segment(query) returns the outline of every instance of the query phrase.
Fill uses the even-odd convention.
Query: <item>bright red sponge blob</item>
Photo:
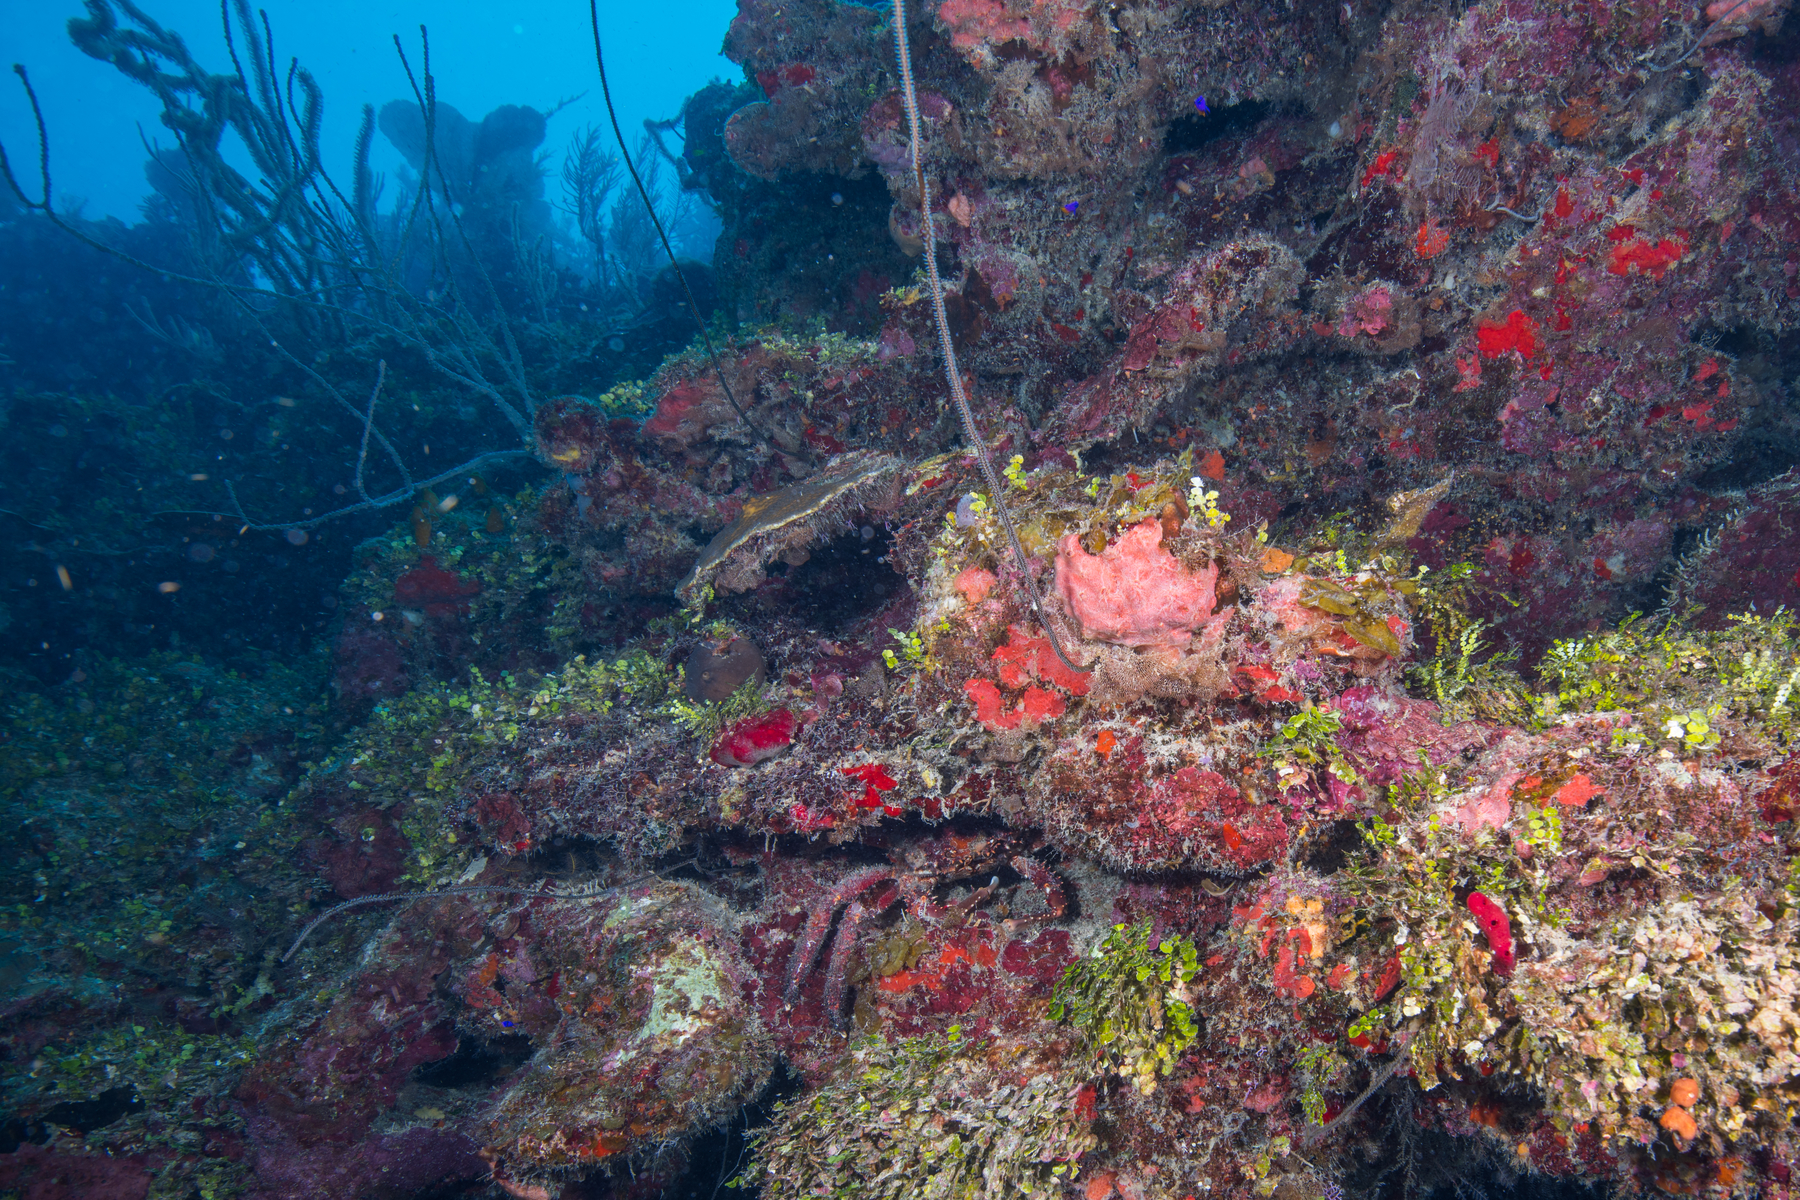
[[[1531,358],[1538,348],[1535,323],[1520,310],[1514,309],[1503,323],[1481,321],[1476,328],[1480,356],[1486,360],[1516,349],[1525,359]]]
[[[792,742],[797,723],[795,715],[787,708],[778,708],[740,719],[724,729],[715,743],[710,755],[715,763],[730,767],[751,767],[783,753]]]
[[[1510,924],[1504,908],[1481,892],[1471,892],[1466,901],[1467,906],[1487,936],[1492,954],[1491,965],[1495,974],[1503,977],[1511,974],[1515,965],[1513,940],[1510,931]]]

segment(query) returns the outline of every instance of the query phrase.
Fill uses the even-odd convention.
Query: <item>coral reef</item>
[[[680,177],[720,204],[721,358],[679,349],[629,380],[592,368],[593,337],[548,316],[486,316],[524,339],[519,436],[536,465],[461,470],[415,487],[344,556],[304,672],[165,654],[39,676],[9,702],[0,790],[19,830],[0,940],[0,1030],[10,1063],[0,1189],[262,1197],[654,1194],[730,1173],[767,1196],[1399,1196],[1474,1182],[1719,1195],[1790,1195],[1800,1088],[1800,817],[1795,418],[1800,69],[1780,3],[1695,7],[1488,0],[1463,8],[944,0],[910,14],[919,174],[883,11],[837,0],[743,1],[724,45],[747,75],[690,99]],[[487,205],[538,211],[538,114],[508,105],[479,124],[441,116],[454,184],[493,166]],[[917,259],[930,248],[945,265],[942,332]],[[62,402],[26,397],[17,418],[40,441]],[[335,345],[331,378],[393,347]],[[33,507],[59,552],[89,532]],[[417,151],[416,111],[397,107],[382,125]],[[395,356],[397,376],[429,408],[425,368]],[[221,521],[179,513],[191,545]],[[537,304],[518,278],[499,309]]]
[[[527,1068],[467,1113],[495,1178],[512,1189],[544,1188],[615,1161],[652,1163],[751,1096],[779,1057],[809,1088],[777,1110],[745,1177],[779,1195],[881,1179],[1005,1194],[1072,1188],[1167,1194],[1353,1184],[1356,1145],[1398,1105],[1454,1139],[1470,1169],[1652,1184],[1670,1168],[1642,1148],[1662,1139],[1692,1171],[1731,1181],[1763,1171],[1748,1146],[1777,1150],[1793,1045],[1780,991],[1791,938],[1789,696],[1799,663],[1786,616],[1693,630],[1668,617],[1551,645],[1536,688],[1490,659],[1466,691],[1501,688],[1511,721],[1460,718],[1402,690],[1416,622],[1452,622],[1475,569],[1438,581],[1385,551],[1354,566],[1346,548],[1403,547],[1447,493],[1400,499],[1378,532],[1331,531],[1288,550],[1224,514],[1187,456],[1096,478],[1059,466],[1009,473],[1021,536],[1056,580],[1132,537],[1162,559],[1150,574],[1103,577],[1104,587],[1189,589],[1205,563],[1205,634],[1129,645],[1114,629],[1079,628],[1071,674],[1030,629],[991,515],[908,523],[888,551],[917,572],[912,597],[855,614],[830,638],[756,597],[787,590],[775,577],[714,608],[757,615],[756,653],[735,664],[743,633],[668,622],[625,658],[575,663],[553,676],[415,693],[381,710],[352,749],[301,789],[354,790],[398,818],[405,875],[446,892],[430,918],[396,922],[341,995],[398,978],[453,981],[413,1017],[387,1003],[380,1026],[395,1065],[450,1047],[427,1036],[435,1019],[486,1045],[518,1038],[537,1048]],[[619,883],[608,865],[588,888],[470,907],[454,893],[512,879],[539,847],[598,837],[637,856],[693,848],[717,857],[688,885]],[[355,1080],[364,1108],[328,1110],[335,1129],[391,1099],[379,1056]],[[305,972],[360,938],[348,922],[303,951]],[[868,1119],[829,1141],[819,1119],[846,1107]],[[683,686],[688,669],[729,675],[714,691]],[[620,1065],[604,1084],[572,1065],[596,1057]],[[321,1050],[338,1036],[331,1009],[309,1037]],[[1004,1138],[976,1114],[1014,1112]],[[948,1102],[963,1116],[910,1118]],[[1506,1128],[1505,1149],[1471,1130]]]

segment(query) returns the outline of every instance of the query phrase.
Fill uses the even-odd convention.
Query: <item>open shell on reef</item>
[[[833,523],[832,519],[838,512],[871,503],[894,485],[901,469],[900,460],[875,452],[856,452],[832,458],[819,473],[775,492],[747,500],[741,515],[712,539],[687,577],[678,585],[677,596],[689,603],[708,583],[721,592],[744,592],[763,582],[765,565],[786,554],[804,562],[801,552],[809,549]]]

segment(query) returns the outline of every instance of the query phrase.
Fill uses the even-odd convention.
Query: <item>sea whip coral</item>
[[[901,92],[908,123],[910,165],[919,194],[922,224],[926,230],[924,259],[946,381],[977,463],[988,486],[988,496],[1007,538],[1032,610],[1042,625],[1053,652],[1072,673],[1081,670],[1067,656],[1044,616],[1038,586],[1004,498],[1005,493],[972,410],[958,365],[936,255],[930,184],[922,165],[923,143],[916,92],[914,88],[906,26],[905,0],[895,0],[892,26],[902,86]]]

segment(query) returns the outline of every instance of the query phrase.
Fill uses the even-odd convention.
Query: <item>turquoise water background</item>
[[[543,111],[570,97],[582,97],[553,116],[544,146],[558,160],[569,138],[587,125],[606,123],[592,52],[588,7],[576,0],[511,0],[507,4],[418,0],[401,3],[358,0],[270,0],[265,4],[280,64],[296,57],[317,77],[327,100],[322,142],[332,171],[347,172],[361,107],[411,95],[391,39],[398,33],[418,69],[419,24],[428,26],[440,97],[474,120],[502,104],[525,104]],[[69,43],[65,23],[85,10],[71,0],[0,0],[0,64],[24,63],[40,96],[51,135],[56,188],[64,203],[85,199],[85,215],[136,220],[138,204],[147,193],[140,134],[166,145],[172,141],[157,119],[160,108],[148,92],[105,64],[89,58]],[[673,117],[686,97],[714,77],[738,80],[742,71],[718,52],[737,5],[730,0],[686,0],[654,6],[613,2],[600,4],[601,29],[617,113],[628,138],[635,141],[644,120]],[[217,5],[206,0],[149,0],[142,6],[157,22],[182,33],[196,57],[213,69],[228,70]],[[17,164],[35,184],[35,135],[23,90],[9,72],[0,83],[0,139],[22,162]],[[402,161],[385,139],[377,137],[372,156],[374,169],[391,173]]]

